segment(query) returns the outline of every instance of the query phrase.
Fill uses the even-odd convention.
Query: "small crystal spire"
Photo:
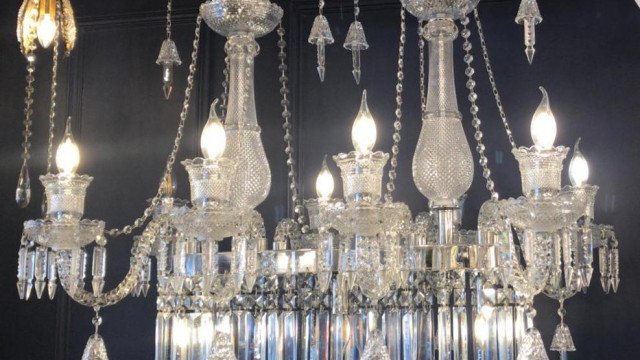
[[[25,208],[29,205],[31,197],[31,192],[29,171],[28,164],[26,160],[23,163],[20,171],[16,189],[15,198],[17,205],[21,208]]]
[[[532,64],[535,51],[535,26],[541,22],[542,22],[542,17],[536,0],[521,0],[521,1],[515,22],[524,26],[524,33],[525,53],[530,64]]]
[[[316,45],[317,49],[317,70],[321,81],[324,81],[325,75],[325,64],[326,60],[325,51],[325,46],[335,43],[327,18],[321,13],[324,2],[321,0],[320,14],[315,17],[308,41],[311,44]]]
[[[363,26],[358,20],[352,22],[348,31],[344,45],[344,48],[352,52],[352,64],[353,68],[352,73],[357,84],[360,84],[361,72],[361,51],[368,49],[369,46],[367,42]]]
[[[155,63],[163,67],[163,90],[166,99],[169,99],[171,94],[173,81],[173,67],[182,63],[175,43],[172,39],[168,38],[163,41],[159,55]]]

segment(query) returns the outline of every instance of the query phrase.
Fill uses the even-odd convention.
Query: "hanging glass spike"
[[[352,73],[357,84],[360,84],[361,74],[361,50],[367,50],[369,46],[367,42],[363,26],[358,20],[360,9],[359,10],[358,0],[354,0],[354,15],[355,19],[351,24],[346,37],[344,45],[344,48],[352,52],[352,66],[353,68]]]
[[[17,184],[15,198],[17,205],[21,208],[25,208],[29,205],[31,197],[31,192],[30,179],[28,165],[27,161],[24,161],[21,168]]]
[[[325,64],[326,60],[325,51],[325,46],[334,43],[334,39],[327,19],[323,14],[323,10],[325,2],[322,0],[319,3],[319,13],[314,20],[314,21],[308,41],[311,44],[316,45],[317,49],[317,70],[321,81],[324,81],[325,75]]]
[[[390,360],[389,352],[384,342],[384,339],[382,335],[379,331],[376,331],[371,334],[367,340],[363,353],[361,360]]]
[[[215,336],[214,341],[211,352],[208,357],[208,360],[237,360],[237,357],[235,355],[231,337],[229,334],[223,331],[218,331]]]
[[[162,44],[161,49],[156,64],[163,66],[163,89],[165,97],[168,101],[172,92],[173,76],[173,67],[182,63],[175,43],[171,37],[171,24],[172,4],[172,0],[169,0],[167,4],[166,37]]]
[[[519,349],[517,360],[549,360],[544,347],[540,332],[534,327],[533,327],[526,331],[528,332],[522,337],[522,344]]]
[[[542,22],[542,17],[536,0],[521,0],[516,19],[515,18],[516,23],[524,26],[524,33],[525,53],[530,64],[532,64],[535,52],[535,26],[541,22]]]

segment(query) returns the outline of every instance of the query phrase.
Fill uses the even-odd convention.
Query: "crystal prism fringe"
[[[89,339],[86,346],[81,360],[109,360],[104,342],[102,337],[98,334],[93,334]]]

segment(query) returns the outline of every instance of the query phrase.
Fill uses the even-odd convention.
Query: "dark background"
[[[597,201],[596,221],[615,225],[620,239],[622,282],[618,294],[604,296],[596,274],[588,296],[581,294],[567,301],[568,318],[578,351],[568,356],[573,359],[637,359],[640,352],[640,277],[637,272],[639,248],[635,232],[639,196],[640,118],[640,10],[633,0],[538,0],[545,21],[539,26],[536,58],[532,66],[527,65],[522,44],[522,28],[513,23],[519,0],[482,0],[479,7],[501,94],[518,145],[530,145],[529,122],[540,97],[537,86],[546,86],[559,127],[556,143],[572,146],[578,135],[583,138],[582,148],[591,166],[591,183],[601,185]],[[81,171],[96,177],[88,192],[86,217],[104,219],[110,227],[128,224],[141,213],[154,189],[171,146],[181,106],[198,1],[176,0],[173,34],[184,63],[177,71],[174,94],[169,102],[162,98],[160,69],[154,62],[164,34],[164,1],[127,0],[97,1],[74,1],[79,24],[79,38],[75,52],[61,64],[58,94],[58,140],[64,117],[73,115],[75,133],[82,150]],[[18,209],[13,199],[20,160],[25,63],[15,40],[15,22],[19,0],[9,0],[0,9],[0,226],[4,250],[0,252],[0,359],[79,359],[91,329],[91,311],[70,302],[59,289],[56,300],[19,301],[15,288],[16,261],[22,221],[38,217],[42,190],[37,177],[45,168],[50,72],[50,51],[38,53],[31,176],[34,195],[28,210]],[[350,128],[363,87],[369,90],[369,105],[377,120],[379,138],[377,149],[389,150],[391,142],[399,17],[398,2],[378,0],[362,1],[362,18],[371,48],[364,53],[362,86],[356,87],[350,74],[351,56],[341,46],[353,13],[351,1],[328,1],[326,12],[337,43],[327,48],[327,80],[321,85],[315,71],[315,49],[306,42],[316,9],[316,1],[296,1],[279,3],[285,8],[292,94],[302,192],[307,197],[315,197],[313,184],[323,156],[351,149]],[[261,52],[256,62],[256,95],[258,115],[273,175],[273,186],[269,197],[260,207],[270,233],[287,210],[287,191],[281,127],[276,38],[275,32],[259,40]],[[147,299],[125,299],[120,305],[103,310],[104,323],[101,328],[111,359],[153,359],[155,296],[153,289]],[[416,20],[408,15],[403,141],[401,149],[397,199],[408,203],[415,212],[426,209],[426,200],[417,192],[410,175],[411,158],[420,129]],[[499,120],[481,59],[475,25],[473,34],[476,77],[485,140],[498,191],[504,196],[516,196],[520,193],[518,172]],[[199,130],[207,114],[209,102],[222,91],[223,39],[204,26],[199,65],[185,140],[179,159],[197,155]],[[130,238],[110,239],[107,288],[111,288],[125,274],[129,263]],[[546,299],[537,299],[538,323],[548,349],[557,320],[556,305]],[[474,227],[479,206],[487,197],[478,169],[465,209],[465,227]],[[469,140],[472,133],[464,83],[461,41],[456,42],[456,73],[460,106]],[[187,197],[187,182],[182,166],[177,166],[180,196]],[[337,180],[338,169],[331,165]]]

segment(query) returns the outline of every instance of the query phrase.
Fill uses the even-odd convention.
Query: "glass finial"
[[[327,19],[321,12],[324,5],[324,1],[321,1],[320,14],[316,16],[309,37],[308,42],[317,46],[317,70],[321,81],[324,81],[325,75],[325,68],[326,58],[325,51],[326,45],[334,44],[334,39]]]
[[[532,64],[535,52],[535,45],[536,41],[535,36],[535,26],[543,20],[536,0],[521,0],[517,16],[515,20],[517,24],[522,24],[524,27],[524,36],[525,52],[528,62]]]

